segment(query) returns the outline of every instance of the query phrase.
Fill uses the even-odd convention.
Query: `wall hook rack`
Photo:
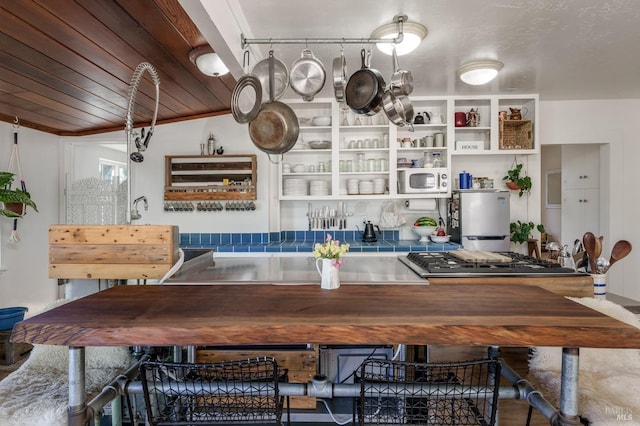
[[[399,44],[404,40],[403,24],[408,19],[407,15],[400,14],[393,17],[393,22],[397,24],[397,30],[398,36],[395,38],[311,38],[248,38],[241,34],[241,47],[243,49],[252,44],[266,44],[270,45],[279,44],[302,44],[306,45],[313,44],[376,44],[380,43],[387,44]]]

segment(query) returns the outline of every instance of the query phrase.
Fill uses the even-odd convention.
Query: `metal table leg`
[[[561,385],[559,415],[557,421],[557,425],[568,426],[579,425],[578,408],[578,378],[579,356],[579,348],[563,348],[562,353],[562,362]]]
[[[68,426],[82,426],[86,424],[86,416],[87,412],[85,384],[85,347],[69,347],[69,385]]]

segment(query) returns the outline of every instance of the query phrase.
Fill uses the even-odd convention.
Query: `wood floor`
[[[475,359],[485,357],[487,353],[485,348],[453,347],[442,347],[432,346],[430,349],[430,361],[449,361]],[[528,412],[528,403],[520,401],[501,399],[499,405],[499,424],[508,426],[525,425]],[[526,348],[501,348],[502,356],[511,367],[522,376],[526,377],[528,366],[527,362],[528,356],[528,352]],[[534,410],[531,422],[531,426],[545,426],[550,424],[541,414]],[[3,366],[0,369],[0,380],[19,367],[19,363],[12,366]]]

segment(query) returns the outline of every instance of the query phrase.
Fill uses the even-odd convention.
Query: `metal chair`
[[[445,363],[415,363],[372,359],[362,363],[356,378],[361,384],[361,393],[354,410],[359,424],[396,424],[431,425],[478,425],[485,426],[494,425],[496,421],[500,372],[500,360],[480,360]]]
[[[184,363],[146,362],[141,365],[141,375],[148,422],[150,426],[172,425],[272,423],[282,425],[284,399],[279,392],[279,382],[288,380],[286,370],[280,371],[274,358],[264,357],[255,359],[217,363]]]

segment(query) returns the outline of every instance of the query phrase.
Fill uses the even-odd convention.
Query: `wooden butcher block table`
[[[408,285],[346,285],[334,290],[323,290],[317,285],[156,285],[115,287],[60,306],[16,324],[12,341],[69,346],[69,425],[85,424],[87,416],[84,377],[84,346],[127,346],[285,344],[307,343],[336,344],[389,344],[438,345],[558,346],[564,347],[561,395],[570,395],[560,401],[561,425],[576,424],[577,411],[579,347],[624,348],[640,348],[640,333],[638,329],[535,286],[460,284],[424,286]]]
[[[155,346],[174,345],[283,344],[384,344],[388,343],[462,345],[606,347],[640,348],[640,333],[635,329],[564,298],[532,286],[504,285],[451,284],[446,286],[384,285],[345,285],[331,292],[316,286],[266,285],[211,285],[119,286],[79,299],[16,324],[12,340],[19,342],[76,346],[143,345]]]

